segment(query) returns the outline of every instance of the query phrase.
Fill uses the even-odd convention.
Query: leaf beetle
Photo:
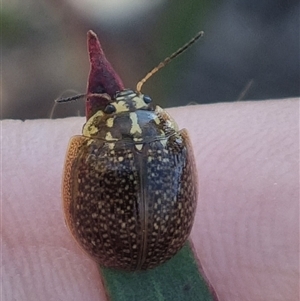
[[[197,177],[192,146],[186,130],[179,130],[176,123],[165,110],[153,104],[151,97],[141,94],[141,86],[155,72],[184,50],[204,33],[202,32],[155,68],[137,85],[137,91],[124,89],[119,79],[105,58],[96,35],[90,31],[89,38],[91,69],[87,98],[87,121],[83,127],[82,134],[71,138],[66,155],[63,177],[62,191],[64,212],[66,223],[75,239],[88,255],[102,266],[132,271],[152,268],[170,259],[182,248],[190,233],[193,223],[197,199]],[[104,67],[95,62],[95,46],[99,61],[104,62]],[[83,96],[77,96],[57,101],[66,102]]]

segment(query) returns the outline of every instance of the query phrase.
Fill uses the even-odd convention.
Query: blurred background
[[[299,16],[300,2],[296,0],[191,0],[187,1],[177,0],[38,0],[2,0],[1,23],[2,76],[1,87],[2,118],[26,119],[41,118],[56,118],[79,115],[84,116],[84,100],[53,107],[55,98],[69,96],[85,92],[89,67],[86,46],[86,33],[90,28],[97,33],[107,57],[123,80],[126,87],[135,89],[137,82],[151,69],[194,36],[200,30],[205,31],[205,37],[185,53],[152,77],[143,87],[143,93],[151,95],[155,102],[165,107],[206,103],[269,99],[299,96],[300,77],[299,72]]]

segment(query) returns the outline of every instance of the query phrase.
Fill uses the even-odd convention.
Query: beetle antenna
[[[180,48],[175,52],[161,62],[160,61],[159,65],[152,69],[142,80],[138,82],[136,89],[138,94],[142,93],[141,92],[141,89],[144,83],[154,74],[169,63],[171,60],[175,58],[186,50],[200,38],[205,34],[203,33],[205,32],[202,31],[198,32],[194,38],[193,38],[188,42]]]
[[[79,94],[74,96],[63,98],[61,98],[55,99],[56,104],[57,103],[63,103],[77,100],[82,98],[88,95],[86,94]]]

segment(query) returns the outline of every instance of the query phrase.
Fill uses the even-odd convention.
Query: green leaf
[[[104,268],[100,268],[108,295],[111,301],[211,301],[216,300],[208,285],[203,277],[199,272],[199,269],[190,246],[186,244],[177,255],[167,262],[151,270],[134,272],[126,272]]]

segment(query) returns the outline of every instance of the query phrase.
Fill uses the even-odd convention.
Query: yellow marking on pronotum
[[[106,123],[107,127],[113,127],[114,119],[115,118],[110,118],[108,119],[107,119]]]
[[[155,117],[154,121],[156,124],[160,124],[160,121],[158,117]]]
[[[96,126],[92,125],[88,128],[88,133],[91,135],[97,134],[98,132],[98,128]]]
[[[83,135],[88,137],[92,135],[94,135],[98,133],[99,129],[94,125],[97,118],[102,118],[104,115],[102,111],[98,111],[87,121],[83,128]]]
[[[162,116],[163,119],[166,120],[166,125],[171,128],[177,131],[179,130],[178,126],[174,119],[170,116],[168,112],[162,109],[161,107],[157,106],[156,107],[155,111],[158,115]]]
[[[140,127],[138,123],[137,116],[137,114],[132,112],[131,112],[129,116],[131,121],[132,121],[131,129],[130,130],[130,134],[140,133],[140,134],[142,133],[142,129]]]
[[[107,140],[115,140],[112,136],[110,132],[107,132],[105,138]]]
[[[116,115],[118,113],[125,112],[129,111],[126,101],[121,100],[117,102],[112,102],[111,105],[113,105],[116,109],[116,113],[115,111]]]

